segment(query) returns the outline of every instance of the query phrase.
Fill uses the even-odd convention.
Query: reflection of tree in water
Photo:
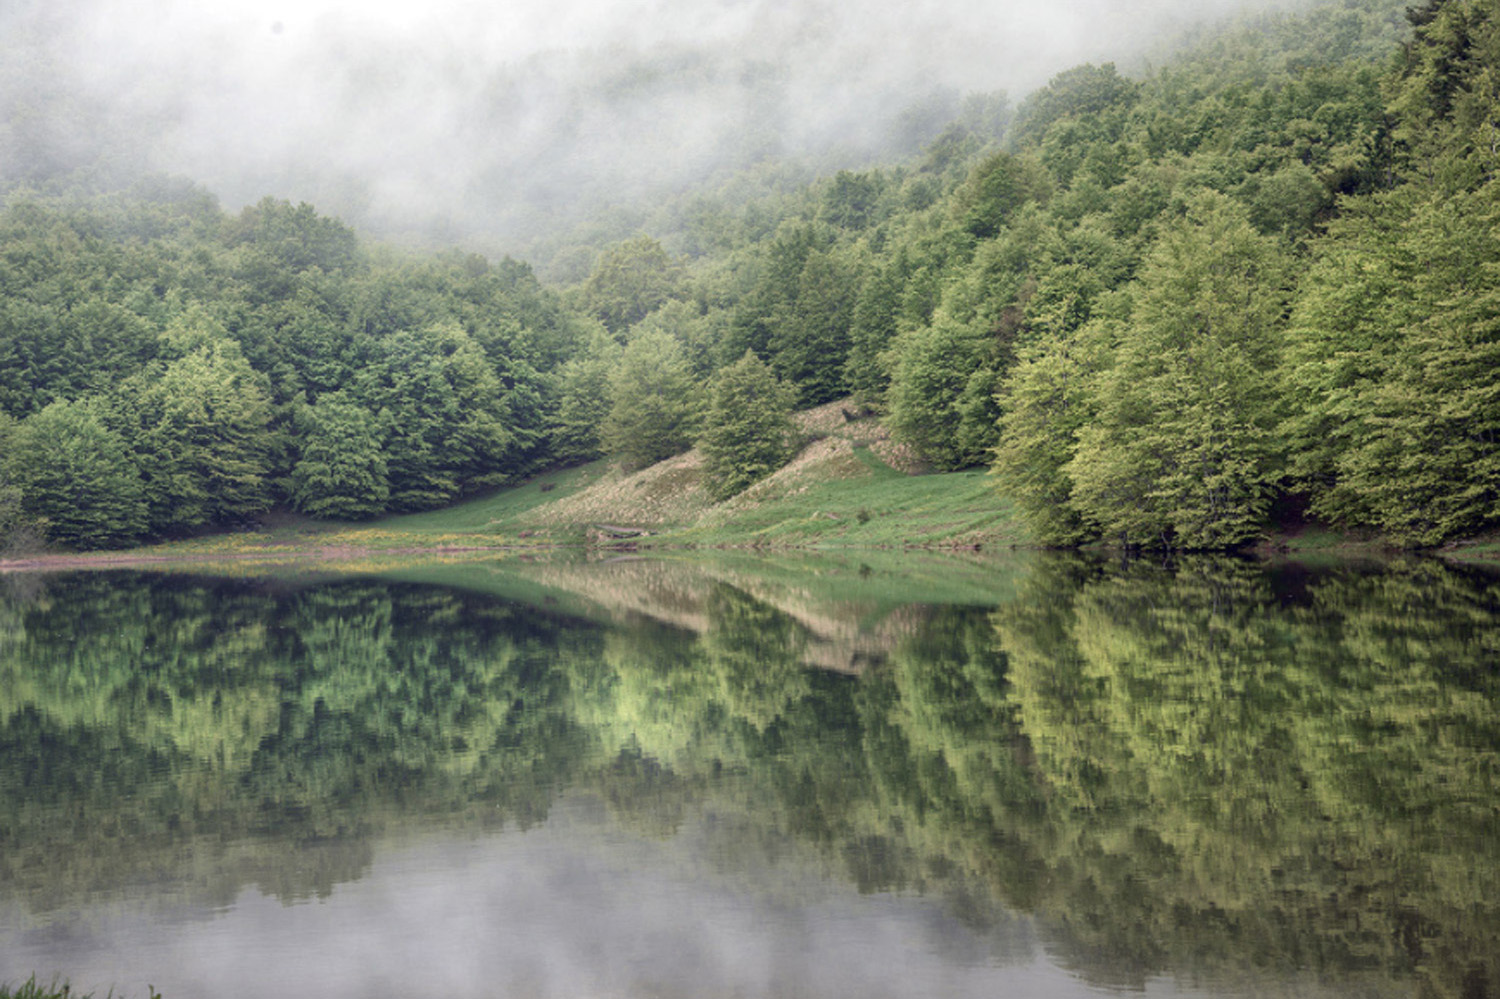
[[[300,588],[124,575],[69,576],[0,604],[0,762],[0,882],[43,908],[61,906],[100,885],[165,869],[191,847],[214,859],[194,898],[224,904],[246,883],[285,899],[325,894],[369,865],[371,837],[400,823],[536,824],[566,787],[590,788],[632,829],[663,838],[710,810],[726,864],[809,851],[865,891],[941,892],[976,926],[1002,919],[980,884],[1007,906],[1035,914],[1060,953],[1093,981],[1137,985],[1153,973],[1312,968],[1340,977],[1415,972],[1427,994],[1480,995],[1497,980],[1499,869],[1494,783],[1497,766],[1496,590],[1493,581],[1418,562],[1383,572],[1275,573],[1232,560],[1109,569],[1071,557],[1041,557],[1020,599],[1000,608],[930,607],[862,678],[804,668],[807,627],[740,589],[721,585],[707,602],[708,626],[699,634],[645,621],[609,628],[457,591],[357,580]]]
[[[1049,819],[1065,845],[1051,862],[1054,923],[1082,954],[1150,956],[1143,969],[1254,962],[1354,972],[1414,969],[1434,994],[1460,994],[1487,972],[1473,963],[1500,951],[1500,928],[1492,901],[1500,891],[1500,861],[1493,785],[1497,759],[1496,678],[1484,668],[1498,622],[1492,584],[1427,564],[1380,573],[1335,572],[1307,583],[1309,605],[1288,604],[1274,577],[1240,562],[1192,562],[1170,571],[1143,566],[1077,585],[1060,601],[1055,576],[1036,580],[1046,596],[996,611],[997,632],[1011,657],[1015,702],[1038,761],[1038,778],[1062,794]]]
[[[196,583],[151,576],[65,576],[19,609],[21,639],[0,650],[0,733],[8,774],[0,784],[0,839],[19,848],[0,851],[0,883],[26,886],[34,899],[64,883],[85,890],[96,881],[129,878],[167,862],[177,843],[261,842],[267,858],[243,847],[217,867],[227,884],[205,888],[214,902],[231,898],[241,882],[271,885],[283,899],[326,892],[369,860],[365,836],[402,816],[479,815],[488,822],[534,823],[544,818],[555,790],[577,768],[582,736],[563,708],[567,681],[555,664],[559,647],[582,648],[598,637],[456,593],[372,583],[343,583],[295,591],[226,582]],[[307,884],[293,883],[273,855],[289,843],[308,855],[295,867]],[[22,857],[34,847],[38,863]]]

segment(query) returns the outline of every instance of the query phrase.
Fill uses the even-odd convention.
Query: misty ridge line
[[[30,180],[80,171],[117,178],[154,172],[186,176],[205,186],[233,210],[267,195],[310,202],[373,235],[429,243],[459,242],[492,252],[520,252],[541,236],[610,206],[636,205],[754,164],[793,161],[822,173],[913,156],[961,113],[964,93],[1022,95],[1079,61],[1114,60],[1126,65],[1185,30],[1252,8],[1233,0],[1120,5],[1082,0],[1050,7],[957,0],[850,7],[823,0],[658,1],[632,8],[580,0],[496,7],[456,1],[354,5],[331,0],[286,10],[245,2],[203,6],[182,0],[89,0],[63,9],[37,0],[21,0],[0,18],[0,107],[4,111],[0,178]]]

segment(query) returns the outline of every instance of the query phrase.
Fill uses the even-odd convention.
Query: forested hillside
[[[1195,549],[1239,546],[1261,536],[1275,514],[1293,512],[1423,546],[1489,531],[1500,518],[1499,189],[1500,30],[1492,3],[1438,0],[1408,11],[1388,0],[1334,0],[1295,14],[1266,15],[1193,40],[1160,67],[1136,79],[1107,64],[1073,67],[1013,106],[1003,93],[979,94],[916,160],[799,183],[796,165],[768,161],[715,187],[691,189],[638,217],[638,236],[600,242],[587,226],[552,236],[545,273],[578,278],[544,285],[527,264],[454,252],[422,255],[374,245],[314,208],[270,198],[234,214],[191,183],[148,180],[125,192],[83,193],[80,177],[8,192],[0,223],[0,535],[95,547],[248,522],[275,506],[342,520],[439,506],[542,469],[608,454],[640,466],[705,442],[715,495],[730,496],[791,454],[784,412],[852,395],[937,470],[993,465],[995,490],[1020,502],[1044,541]]]

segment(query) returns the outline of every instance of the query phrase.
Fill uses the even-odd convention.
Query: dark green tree
[[[378,515],[385,510],[390,493],[387,464],[381,449],[381,433],[372,414],[341,391],[322,396],[315,405],[300,410],[295,424],[300,455],[290,474],[289,497],[294,508],[315,517],[352,520]]]
[[[109,428],[95,403],[57,401],[20,423],[12,435],[4,464],[12,481],[20,488],[22,509],[29,516],[41,518],[49,539],[84,548],[121,547],[139,538],[147,529],[147,506],[138,467],[123,438]]]
[[[931,324],[902,334],[891,348],[891,383],[887,391],[887,424],[895,438],[916,448],[924,459],[940,470],[955,470],[986,462],[995,440],[998,414],[993,401],[1001,368],[994,349],[995,340],[976,324],[959,322],[940,310]]]
[[[557,403],[549,428],[549,450],[555,461],[566,465],[599,458],[604,452],[601,438],[602,428],[611,408],[610,376],[619,367],[622,347],[604,328],[599,328],[583,349],[557,369]]]
[[[163,336],[162,354],[171,359],[165,366],[129,379],[113,395],[117,422],[136,455],[144,484],[152,532],[197,528],[206,524],[242,522],[269,508],[272,500],[271,476],[280,441],[273,429],[267,378],[252,369],[233,340],[205,316],[186,316]]]
[[[392,510],[428,509],[448,503],[466,492],[501,483],[517,471],[506,462],[513,439],[506,426],[501,383],[479,347],[467,333],[451,323],[398,333],[377,342],[370,363],[355,381],[353,400],[374,414],[385,435],[382,448],[387,465]]]
[[[711,494],[717,500],[727,499],[784,465],[794,452],[794,429],[788,417],[793,395],[776,377],[769,367],[748,350],[736,363],[720,371],[713,382],[699,442],[705,461],[704,475]]]
[[[621,334],[670,299],[681,294],[683,289],[682,267],[673,261],[657,240],[643,235],[616,245],[602,255],[581,290],[583,306],[615,334]]]
[[[702,410],[701,389],[692,376],[679,343],[667,334],[648,330],[631,340],[610,377],[610,408],[600,433],[606,451],[631,468],[643,467],[690,449],[697,434]]]

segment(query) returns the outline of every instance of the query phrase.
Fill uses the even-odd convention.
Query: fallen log
[[[593,527],[598,531],[611,537],[624,538],[649,536],[650,531],[645,529],[602,524],[597,524]]]

